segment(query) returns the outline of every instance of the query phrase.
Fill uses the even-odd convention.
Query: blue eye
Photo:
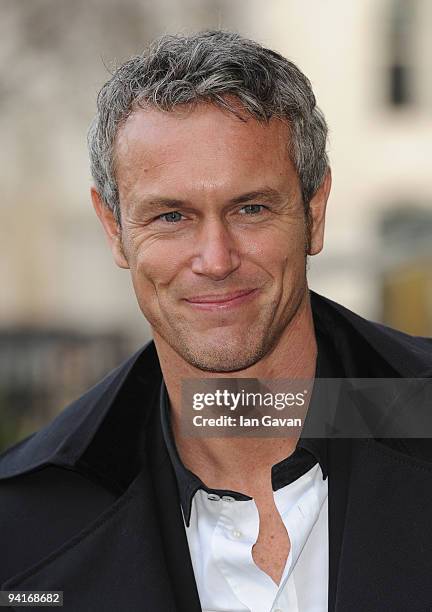
[[[175,223],[181,220],[182,218],[182,214],[177,211],[173,211],[159,216],[158,218],[166,221],[170,223]]]
[[[242,214],[253,215],[261,212],[264,207],[263,205],[259,204],[253,204],[249,205],[243,206],[239,213]]]

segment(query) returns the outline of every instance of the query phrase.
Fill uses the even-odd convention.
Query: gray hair
[[[209,102],[226,109],[239,116],[238,106],[229,102],[234,98],[240,102],[246,112],[260,121],[267,122],[273,117],[287,121],[290,131],[289,152],[300,182],[304,206],[307,212],[310,200],[320,186],[328,168],[328,158],[326,153],[327,127],[323,114],[317,106],[310,82],[296,65],[279,54],[235,33],[223,31],[206,31],[188,36],[178,35],[165,35],[154,41],[147,50],[122,64],[100,90],[97,101],[97,114],[89,128],[88,139],[92,176],[104,203],[112,212],[120,226],[120,203],[115,175],[114,150],[118,130],[137,108],[151,107],[169,112],[179,105],[193,105],[203,102]]]

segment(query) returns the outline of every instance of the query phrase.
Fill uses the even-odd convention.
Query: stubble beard
[[[220,339],[219,343],[215,337],[208,343],[197,338],[196,342],[191,342],[191,338],[194,334],[187,330],[178,334],[178,340],[173,347],[180,356],[192,366],[204,372],[225,373],[243,370],[255,364],[267,354],[275,342],[274,334],[270,335],[266,333],[267,327],[253,325],[253,329],[241,336],[238,331],[230,338]]]
[[[233,337],[227,339],[229,331],[225,330],[223,334],[224,338],[218,338],[216,334],[207,342],[200,333],[191,328],[190,323],[177,320],[171,320],[170,332],[166,333],[158,332],[178,355],[190,365],[204,372],[219,373],[226,373],[240,371],[253,366],[271,352],[277,344],[286,328],[295,316],[303,300],[304,292],[299,292],[290,304],[284,317],[275,325],[275,317],[277,310],[277,303],[273,302],[261,308],[259,320],[252,324],[242,335],[238,330]]]

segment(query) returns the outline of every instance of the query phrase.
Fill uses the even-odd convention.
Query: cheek
[[[178,273],[182,265],[184,258],[180,256],[181,250],[168,241],[164,240],[159,240],[150,244],[142,245],[137,251],[131,268],[134,278],[134,282],[138,287],[148,283],[156,287],[169,285]]]
[[[306,256],[306,237],[304,233],[304,228],[302,224],[298,224],[298,227],[289,232],[285,230],[266,232],[258,236],[249,236],[241,241],[241,252],[245,259],[249,258],[253,261],[260,267],[266,269],[274,275],[278,276],[293,272],[293,270],[301,269],[304,264]]]

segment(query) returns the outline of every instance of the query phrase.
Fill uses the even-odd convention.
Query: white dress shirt
[[[328,488],[320,466],[317,462],[311,469],[296,480],[274,492],[275,503],[289,535],[291,547],[279,586],[262,570],[255,564],[252,555],[252,548],[257,539],[259,531],[259,515],[254,499],[240,501],[226,495],[218,496],[201,489],[196,492],[193,499],[189,526],[185,526],[197,586],[203,612],[323,612],[327,610],[328,587],[328,515],[327,510]]]

